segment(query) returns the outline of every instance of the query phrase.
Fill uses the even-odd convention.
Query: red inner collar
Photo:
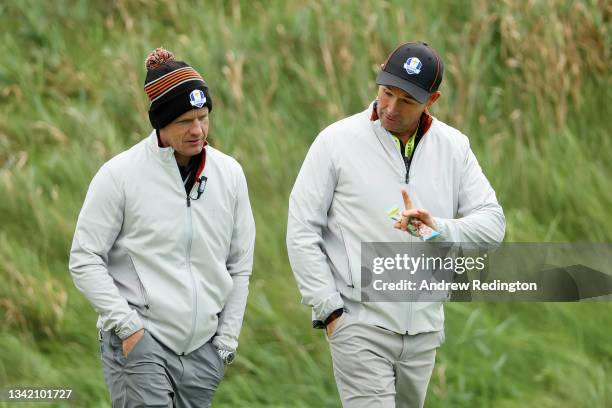
[[[207,141],[204,141],[204,145],[201,152],[201,157],[199,165],[195,175],[195,180],[199,179],[205,167],[206,161],[206,146],[208,145]]]

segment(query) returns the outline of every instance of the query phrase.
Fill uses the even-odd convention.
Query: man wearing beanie
[[[101,356],[105,380],[110,392],[113,407],[209,407],[224,372],[224,365],[233,361],[245,309],[253,258],[255,227],[244,174],[238,162],[207,144],[212,100],[206,83],[197,71],[159,47],[146,60],[147,71],[144,89],[150,100],[149,119],[154,130],[144,140],[105,163],[92,180],[79,216],[70,255],[70,270],[75,283],[97,310]]]
[[[436,350],[444,340],[443,309],[441,302],[374,302],[362,295],[361,243],[399,243],[408,248],[423,240],[441,242],[467,242],[492,243],[502,241],[505,230],[505,219],[494,192],[470,148],[468,138],[460,132],[432,116],[428,110],[440,97],[439,87],[443,76],[443,62],[437,53],[424,42],[412,42],[401,45],[390,54],[377,76],[378,97],[362,112],[334,123],[319,134],[308,152],[291,193],[289,204],[287,243],[290,262],[305,304],[312,306],[313,326],[325,330],[330,346],[337,387],[344,407],[422,407],[434,365]],[[387,218],[389,207],[397,203],[403,200],[405,208],[391,223]]]

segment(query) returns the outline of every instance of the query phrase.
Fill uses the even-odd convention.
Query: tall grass
[[[211,118],[213,144],[237,158],[245,168],[258,229],[255,266],[238,360],[229,369],[214,402],[219,407],[339,407],[327,346],[321,332],[309,328],[309,311],[301,306],[284,249],[287,197],[306,150],[318,132],[332,121],[364,109],[376,93],[374,78],[378,65],[399,42],[423,38],[441,53],[447,66],[440,99],[431,113],[466,133],[507,214],[507,241],[612,241],[610,177],[610,24],[611,4],[603,1],[525,1],[475,2],[335,1],[122,1],[108,2],[23,0],[0,5],[2,31],[0,74],[0,259],[0,385],[55,385],[75,388],[75,398],[69,406],[108,406],[96,344],[95,314],[83,296],[74,289],[67,270],[68,252],[76,219],[90,179],[102,163],[144,137],[149,131],[146,96],[142,90],[145,55],[156,46],[164,46],[195,66],[210,84],[215,106]],[[426,406],[445,407],[473,406],[604,407],[612,402],[610,319],[610,304],[448,304],[447,309],[447,341],[439,351]]]

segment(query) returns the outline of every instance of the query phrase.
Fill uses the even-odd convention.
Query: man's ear
[[[441,95],[442,94],[438,91],[437,91],[433,93],[432,93],[428,99],[426,103],[426,107],[427,109],[431,106],[438,100]]]

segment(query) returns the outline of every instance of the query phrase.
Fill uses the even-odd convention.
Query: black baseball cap
[[[401,45],[394,50],[389,56],[381,70],[378,74],[376,80],[377,84],[397,87],[403,90],[409,94],[420,103],[424,103],[432,93],[436,92],[442,80],[444,68],[443,62],[436,52],[424,42],[410,42]]]

